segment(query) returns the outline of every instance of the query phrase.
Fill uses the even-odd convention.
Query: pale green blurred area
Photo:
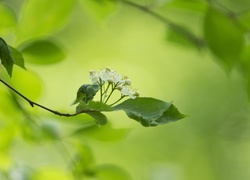
[[[67,58],[59,63],[45,66],[26,63],[28,73],[15,67],[12,80],[15,87],[32,99],[53,109],[68,112],[74,112],[75,107],[69,106],[74,99],[78,88],[85,83],[89,83],[88,74],[89,70],[109,67],[122,74],[129,76],[132,80],[132,86],[141,92],[141,96],[158,98],[169,102],[173,101],[180,111],[188,117],[175,123],[150,128],[146,128],[125,116],[124,112],[106,113],[110,124],[115,128],[132,128],[125,138],[117,142],[103,142],[87,138],[82,140],[90,146],[98,164],[113,164],[118,165],[128,171],[135,180],[213,180],[234,179],[246,180],[250,178],[250,145],[249,141],[250,135],[249,112],[247,97],[244,87],[244,82],[237,71],[232,71],[229,76],[218,63],[203,52],[166,41],[166,26],[148,15],[132,8],[125,6],[120,7],[104,21],[98,20],[89,14],[84,12],[79,4],[74,9],[67,26],[56,33],[52,38],[66,50]],[[27,162],[32,163],[36,166],[46,158],[47,152],[56,160],[52,164],[61,164],[62,160],[57,151],[49,146],[36,148],[21,144],[10,153],[13,158],[17,158],[20,163]],[[6,110],[11,112],[11,103],[3,100],[7,93],[5,87],[1,85],[0,94],[0,119],[7,123],[16,117],[6,116]],[[27,105],[26,109],[44,115],[49,114],[37,108],[32,108]],[[29,157],[29,153],[34,153],[34,159]]]

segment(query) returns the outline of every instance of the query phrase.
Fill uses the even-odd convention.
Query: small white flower
[[[116,84],[120,84],[122,81],[122,76],[114,71],[112,71],[111,74],[111,78],[112,78],[114,83]]]
[[[135,99],[134,93],[136,92],[130,90],[128,87],[129,86],[123,86],[121,90],[121,94],[125,96],[129,96],[131,99]]]
[[[103,69],[101,69],[96,71],[92,70],[89,73],[90,81],[93,83],[98,83],[100,87],[105,93],[106,94],[101,94],[101,98],[102,100],[108,97],[108,99],[104,102],[106,103],[109,98],[108,94],[107,96],[108,88],[112,87],[110,96],[114,90],[118,90],[120,91],[122,96],[128,96],[133,99],[134,99],[140,95],[140,92],[137,90],[131,89],[131,83],[132,83],[131,79],[128,78],[128,76],[123,76],[115,71],[110,69],[111,68],[107,67]],[[106,83],[110,84],[108,86],[104,86],[105,82]]]
[[[100,79],[104,82],[106,82],[110,79],[111,73],[110,67],[109,69],[108,67],[106,68],[100,72]]]
[[[121,93],[122,95],[126,95],[125,96],[130,94],[130,92],[127,86],[122,86]]]
[[[90,81],[93,83],[95,83],[99,81],[99,76],[98,72],[94,71],[95,70],[90,70],[89,75]]]
[[[124,84],[124,85],[129,86],[131,85],[132,81],[129,79],[125,79]]]

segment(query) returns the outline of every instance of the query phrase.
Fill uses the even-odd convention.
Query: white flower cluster
[[[133,99],[134,99],[140,95],[140,92],[137,90],[131,88],[131,81],[127,76],[123,76],[115,71],[107,67],[107,68],[99,70],[100,71],[91,70],[89,73],[89,77],[91,82],[94,83],[98,83],[100,86],[100,88],[106,83],[110,85],[112,85],[113,90],[115,90],[116,89],[120,91],[122,96],[128,96]]]

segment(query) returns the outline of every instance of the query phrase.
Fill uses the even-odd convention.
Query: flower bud
[[[122,90],[123,86],[122,85],[118,85],[116,88],[116,89],[121,90]]]
[[[137,97],[140,95],[140,92],[137,90],[136,89],[133,95]]]
[[[110,79],[109,77],[108,82],[110,84],[114,83],[114,81],[111,77]]]
[[[124,85],[128,85],[127,86],[131,85],[131,81],[132,82],[130,79],[126,79],[124,83]]]
[[[91,75],[94,71],[95,70],[90,70],[89,72]]]
[[[111,69],[108,67],[106,67],[104,71],[107,72],[111,72]]]

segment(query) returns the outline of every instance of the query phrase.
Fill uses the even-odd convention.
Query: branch
[[[250,8],[248,8],[239,12],[237,12],[233,10],[232,10],[227,7],[222,3],[216,0],[214,0],[214,2],[210,1],[212,0],[207,0],[207,3],[212,7],[214,7],[225,14],[227,16],[238,26],[240,30],[244,32],[245,30],[246,32],[246,29],[240,21],[240,16],[241,16],[248,12],[249,10],[250,12]]]
[[[28,102],[32,107],[36,106],[50,112],[59,116],[64,116],[68,117],[75,116],[82,113],[93,112],[97,112],[94,110],[83,110],[79,112],[71,114],[67,113],[62,113],[51,109],[44,106],[33,101],[29,99],[18,91],[4,81],[0,78],[0,82],[2,83],[18,95]]]
[[[161,16],[161,15],[150,10],[150,8],[135,3],[127,0],[117,0],[127,5],[135,8],[145,12],[146,13],[152,16],[165,24],[174,30],[182,35],[187,39],[196,45],[197,47],[202,48],[205,46],[204,40],[196,36],[192,33],[186,29],[175,23],[165,17]]]

